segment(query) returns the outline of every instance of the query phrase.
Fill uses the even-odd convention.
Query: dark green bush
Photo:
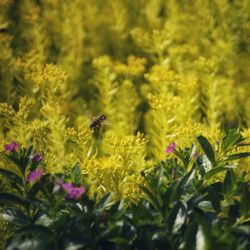
[[[16,173],[0,168],[0,173],[9,180],[9,188],[0,192],[1,217],[8,222],[9,226],[14,225],[13,235],[5,241],[5,250],[68,249],[144,249],[182,249],[186,250],[199,249],[250,249],[250,195],[249,184],[245,179],[244,172],[240,175],[235,174],[235,160],[249,156],[250,153],[228,154],[224,157],[218,158],[211,145],[204,136],[198,136],[198,141],[204,154],[198,154],[195,145],[184,149],[172,147],[169,152],[177,156],[160,163],[154,168],[141,172],[147,183],[140,186],[145,196],[136,204],[126,204],[122,201],[114,201],[111,193],[106,195],[99,201],[90,200],[85,193],[71,198],[61,183],[70,182],[74,187],[84,185],[78,165],[74,167],[71,174],[52,175],[48,174],[41,176],[32,182],[28,181],[30,172],[39,169],[40,161],[34,162],[32,156],[34,152],[33,148],[10,152],[5,155],[18,167]],[[234,147],[241,146],[242,138],[234,131],[227,134],[221,143],[221,151],[228,152]]]

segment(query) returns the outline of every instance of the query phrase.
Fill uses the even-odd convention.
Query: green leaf
[[[196,236],[196,250],[206,250],[207,248],[206,239],[203,229],[201,225],[200,226],[199,224],[198,229]]]
[[[157,197],[150,191],[145,187],[141,185],[139,186],[141,190],[142,189],[143,192],[148,196],[149,200],[154,207],[160,212],[162,211],[161,206],[159,202]]]
[[[245,183],[243,187],[242,194],[241,192],[240,207],[240,211],[242,216],[246,218],[249,216],[250,212],[250,194],[247,184]]]
[[[39,191],[43,191],[42,189],[45,185],[48,180],[50,175],[48,174],[44,175],[43,175],[41,179],[38,182],[34,183],[29,191],[29,196],[35,196]]]
[[[246,237],[250,237],[250,226],[248,225],[243,225],[236,227],[234,230],[234,232],[238,233],[239,235],[239,233],[248,236]]]
[[[205,179],[203,180],[206,180],[214,176],[219,173],[229,169],[232,168],[236,167],[233,165],[227,165],[225,166],[221,166],[213,168],[206,173],[203,178]]]
[[[170,185],[172,186],[169,186],[167,190],[164,193],[162,197],[163,203],[163,208],[165,212],[168,208],[170,204],[173,194],[173,193],[175,189],[174,190],[174,185]]]
[[[8,170],[0,168],[0,174],[6,177],[10,180],[20,185],[21,187],[23,184],[22,178],[17,175],[14,173]]]
[[[243,139],[242,134],[241,136],[240,132],[235,129],[232,129],[228,131],[226,136],[223,138],[222,145],[222,149],[223,151],[227,151],[229,149],[233,146],[242,141]]]
[[[181,187],[184,188],[190,184],[194,178],[195,176],[196,171],[193,169],[192,169],[181,179],[180,184]]]
[[[54,245],[51,240],[50,240],[46,237],[41,238],[40,234],[39,236],[25,237],[22,235],[15,235],[9,243],[5,249],[6,250],[39,250],[52,249],[56,249]]]
[[[20,167],[20,160],[18,159],[16,154],[10,154],[12,155],[5,154],[6,157],[17,166]]]
[[[0,195],[0,204],[6,205],[7,204],[12,204],[24,206],[26,207],[28,205],[27,201],[26,201],[19,197],[13,194],[8,193],[4,192],[1,192]]]
[[[245,158],[250,156],[250,152],[245,152],[243,153],[235,154],[227,156],[222,160],[224,161],[231,161],[239,159]]]
[[[129,249],[129,243],[127,239],[123,237],[119,236],[111,238],[111,241],[115,243],[115,244],[121,248],[122,246],[122,249]]]
[[[1,216],[4,220],[16,225],[22,225],[22,226],[29,222],[27,216],[20,210],[16,208],[6,208],[2,211]]]
[[[184,250],[196,250],[196,236],[198,229],[198,225],[195,223],[191,223],[187,228],[186,232],[185,233],[185,239]]]
[[[205,201],[201,201],[198,205],[197,207],[201,209],[202,211],[209,212],[213,212],[214,210],[213,205],[211,201],[209,201],[203,200]]]
[[[30,167],[30,171],[32,171],[36,170],[38,166],[40,163],[41,162],[32,162]]]
[[[95,213],[99,213],[106,209],[106,208],[110,206],[110,201],[112,196],[111,193],[107,193],[107,194],[103,196],[101,200],[96,204],[95,209]]]
[[[26,169],[31,158],[33,151],[33,145],[32,145],[26,150],[25,155],[26,156],[22,157],[21,162],[21,168],[24,173]]]
[[[210,161],[214,164],[215,162],[215,157],[213,149],[211,145],[207,139],[201,135],[197,137],[197,139],[206,155]]]
[[[224,194],[226,195],[232,192],[234,186],[236,182],[236,177],[233,171],[229,169],[227,172],[222,185],[222,189]]]
[[[196,145],[194,144],[193,143],[189,153],[189,161],[195,156],[196,152]]]
[[[207,171],[208,172],[212,167],[212,166],[211,162],[208,159],[206,155],[201,155],[203,156],[199,156],[194,164],[194,167],[197,167],[201,176],[203,177]]]
[[[180,228],[184,225],[185,220],[187,211],[187,204],[181,201],[174,206],[170,212],[168,217],[167,220],[167,224],[168,230],[174,233],[174,234],[178,232]]]
[[[23,228],[16,233],[9,241],[5,249],[8,250],[16,250],[14,249],[23,250],[35,250],[52,249],[56,249],[54,243],[55,241],[52,236],[52,232],[47,228],[43,226],[35,225],[31,226],[28,226]]]
[[[210,249],[208,246],[207,241],[203,226],[199,224],[193,223],[187,228],[187,230],[185,234],[185,241],[184,250],[203,250]]]
[[[51,232],[48,227],[47,227],[40,225],[32,225],[24,227],[17,231],[17,233],[41,233],[45,234],[43,233],[51,234]]]
[[[77,164],[73,167],[72,171],[72,175],[71,173],[72,180],[75,185],[79,185],[81,182],[81,170],[78,164]]]

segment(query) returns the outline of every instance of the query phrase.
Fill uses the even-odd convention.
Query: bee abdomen
[[[101,115],[97,117],[93,119],[94,120],[90,123],[89,127],[92,129],[97,128],[99,128],[101,124],[105,119],[106,121],[106,117],[105,115]]]
[[[94,127],[98,126],[99,122],[100,121],[96,118],[90,123],[89,127],[92,128],[96,128]]]

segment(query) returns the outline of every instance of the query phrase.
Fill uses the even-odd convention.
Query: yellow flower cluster
[[[92,151],[92,146],[91,148],[92,142],[92,132],[85,123],[84,125],[80,125],[76,128],[72,128],[72,127],[66,129],[66,138],[75,155],[75,161],[81,161],[81,162],[87,158],[91,157],[93,152]]]
[[[127,64],[124,64],[119,62],[115,64],[114,65],[114,70],[117,74],[122,75],[126,77],[131,77],[138,76],[143,73],[145,69],[146,59],[144,58],[138,58],[132,55],[130,55],[127,59]]]
[[[22,1],[0,0],[0,134],[1,144],[14,140],[24,146],[32,144],[44,155],[45,171],[52,173],[71,170],[72,166],[78,162],[89,186],[91,195],[100,197],[103,193],[111,191],[129,201],[135,201],[141,195],[137,185],[142,182],[140,171],[167,158],[165,151],[167,145],[173,142],[182,147],[188,146],[195,141],[195,137],[201,134],[207,137],[215,146],[222,137],[223,126],[235,127],[240,123],[244,137],[249,137],[250,117],[250,73],[249,1],[197,0],[192,2],[172,0],[167,1],[143,0],[132,1],[124,0],[89,1],[81,0],[63,1],[65,0]],[[90,130],[89,123],[101,113],[108,118],[101,123],[99,129]],[[0,157],[0,164],[6,161]]]
[[[90,190],[91,195],[95,195],[98,189],[98,195],[102,195],[106,192],[114,192],[115,198],[123,198],[131,202],[135,202],[138,199],[140,192],[138,184],[142,184],[143,180],[140,173],[146,166],[145,157],[145,148],[146,140],[140,132],[135,136],[127,136],[124,138],[120,138],[112,132],[108,132],[103,140],[102,151],[103,156],[99,158],[95,159],[84,160],[81,166],[83,172],[86,176],[86,179],[90,186]]]
[[[66,73],[61,69],[57,66],[52,64],[48,64],[44,66],[44,68],[37,69],[36,71],[27,76],[27,78],[31,78],[29,79],[33,80],[34,84],[38,86],[42,85],[42,83],[47,83],[45,84],[51,85],[52,90],[57,89],[62,83],[66,81],[67,77]]]

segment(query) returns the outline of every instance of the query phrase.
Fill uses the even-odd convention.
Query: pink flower
[[[27,181],[30,182],[37,182],[35,181],[39,180],[43,173],[43,169],[41,168],[39,168],[33,171],[30,171],[30,172],[27,177]]]
[[[61,186],[66,190],[64,191],[70,192],[70,191],[73,187],[72,183],[65,183]]]
[[[82,187],[73,187],[70,191],[69,193],[68,191],[68,198],[74,199],[78,199],[85,193],[86,189]]]
[[[66,183],[62,184],[62,186],[63,188],[67,194],[67,197],[73,199],[77,199],[81,198],[81,197],[86,191],[87,190],[83,187],[75,187],[71,184],[73,183]]]
[[[171,153],[175,150],[176,146],[176,143],[174,142],[172,143],[167,147],[165,152],[167,153]]]
[[[19,144],[18,144],[14,141],[10,143],[5,145],[4,148],[4,150],[6,153],[15,152],[19,146]]]
[[[32,158],[32,162],[35,163],[36,163],[40,162],[43,158],[41,154],[40,153],[36,153]]]

